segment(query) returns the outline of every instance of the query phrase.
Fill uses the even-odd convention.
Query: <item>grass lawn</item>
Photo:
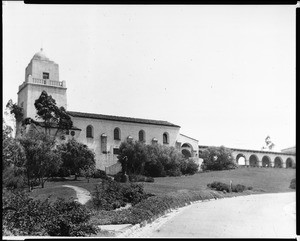
[[[289,188],[290,182],[295,177],[296,173],[295,169],[273,168],[239,168],[234,170],[219,171],[200,173],[190,176],[155,178],[155,183],[143,183],[145,191],[154,194],[162,194],[183,189],[194,190],[203,190],[207,188],[207,184],[216,181],[224,182],[229,184],[231,179],[233,184],[242,184],[248,187],[252,186],[254,191],[270,193],[285,192],[290,192],[295,190]],[[36,198],[42,199],[46,198],[50,193],[52,195],[51,199],[53,200],[58,197],[61,197],[67,199],[70,197],[76,197],[76,194],[74,190],[70,188],[62,187],[62,185],[71,185],[84,188],[91,192],[94,191],[95,184],[99,183],[102,179],[90,179],[89,184],[85,178],[80,178],[76,181],[71,178],[66,179],[68,180],[55,182],[54,181],[45,183],[45,188],[35,188],[30,195]]]
[[[252,186],[254,191],[258,191],[270,193],[285,192],[295,191],[289,188],[290,182],[292,178],[295,178],[296,173],[295,169],[271,168],[239,168],[233,170],[217,171],[200,173],[190,176],[175,177],[159,178],[155,178],[155,183],[144,183],[144,187],[146,191],[155,194],[161,194],[182,189],[197,190],[202,190],[207,188],[207,184],[216,181],[224,182],[229,184],[231,179],[233,184],[241,184],[247,186],[247,187]]]

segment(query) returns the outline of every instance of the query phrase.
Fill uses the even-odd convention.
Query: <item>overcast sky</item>
[[[49,58],[60,65],[60,80],[66,80],[67,86],[68,110],[131,117],[164,120],[181,126],[181,133],[199,140],[199,145],[224,145],[228,147],[259,149],[263,146],[265,137],[269,134],[278,149],[295,146],[295,5],[248,5],[197,5],[193,6],[183,5],[70,5],[26,5],[21,2],[4,2],[3,6],[3,107],[10,98],[16,102],[18,86],[24,81],[26,67],[35,53],[42,47]]]

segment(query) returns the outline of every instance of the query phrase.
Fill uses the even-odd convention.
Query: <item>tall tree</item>
[[[26,160],[25,166],[28,180],[28,184],[30,185],[30,180],[35,179],[39,179],[40,182],[43,188],[46,181],[57,173],[61,165],[61,160],[59,152],[56,149],[55,139],[52,137],[44,133],[29,132],[20,138],[20,142],[24,149],[25,150]]]
[[[61,155],[62,161],[62,167],[72,171],[70,172],[75,174],[75,180],[77,180],[77,178],[80,174],[83,171],[87,172],[95,167],[95,156],[94,152],[90,150],[87,146],[83,144],[78,142],[74,139],[70,139],[65,143],[58,145],[57,147]]]
[[[56,131],[55,136],[60,132],[65,130],[69,130],[73,125],[71,118],[67,113],[67,112],[64,107],[58,107],[56,104],[55,98],[54,100],[51,95],[48,95],[46,91],[43,91],[40,96],[35,102],[34,104],[37,111],[37,118],[43,120],[43,125],[45,129],[45,133],[50,133],[51,128],[55,127]]]

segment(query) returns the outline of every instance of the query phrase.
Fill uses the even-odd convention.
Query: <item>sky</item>
[[[42,47],[48,58],[59,64],[60,81],[65,80],[67,85],[67,110],[74,111],[168,121],[181,127],[180,132],[199,141],[199,145],[220,146],[261,150],[265,139],[268,134],[278,150],[295,145],[296,128],[295,49],[295,12],[296,6],[292,5],[30,5],[19,2],[3,2],[3,109],[10,98],[17,103],[17,89],[25,79],[25,69],[33,56]]]

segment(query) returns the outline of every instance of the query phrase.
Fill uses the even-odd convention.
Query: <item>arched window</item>
[[[119,128],[115,128],[114,131],[114,140],[120,140],[120,129]]]
[[[88,127],[87,125],[86,132],[86,137],[89,138],[93,138],[93,128],[90,124]]]
[[[140,130],[139,133],[139,141],[144,142],[145,140],[145,132],[142,130]]]
[[[168,133],[165,132],[163,135],[163,144],[168,144],[169,142]]]

